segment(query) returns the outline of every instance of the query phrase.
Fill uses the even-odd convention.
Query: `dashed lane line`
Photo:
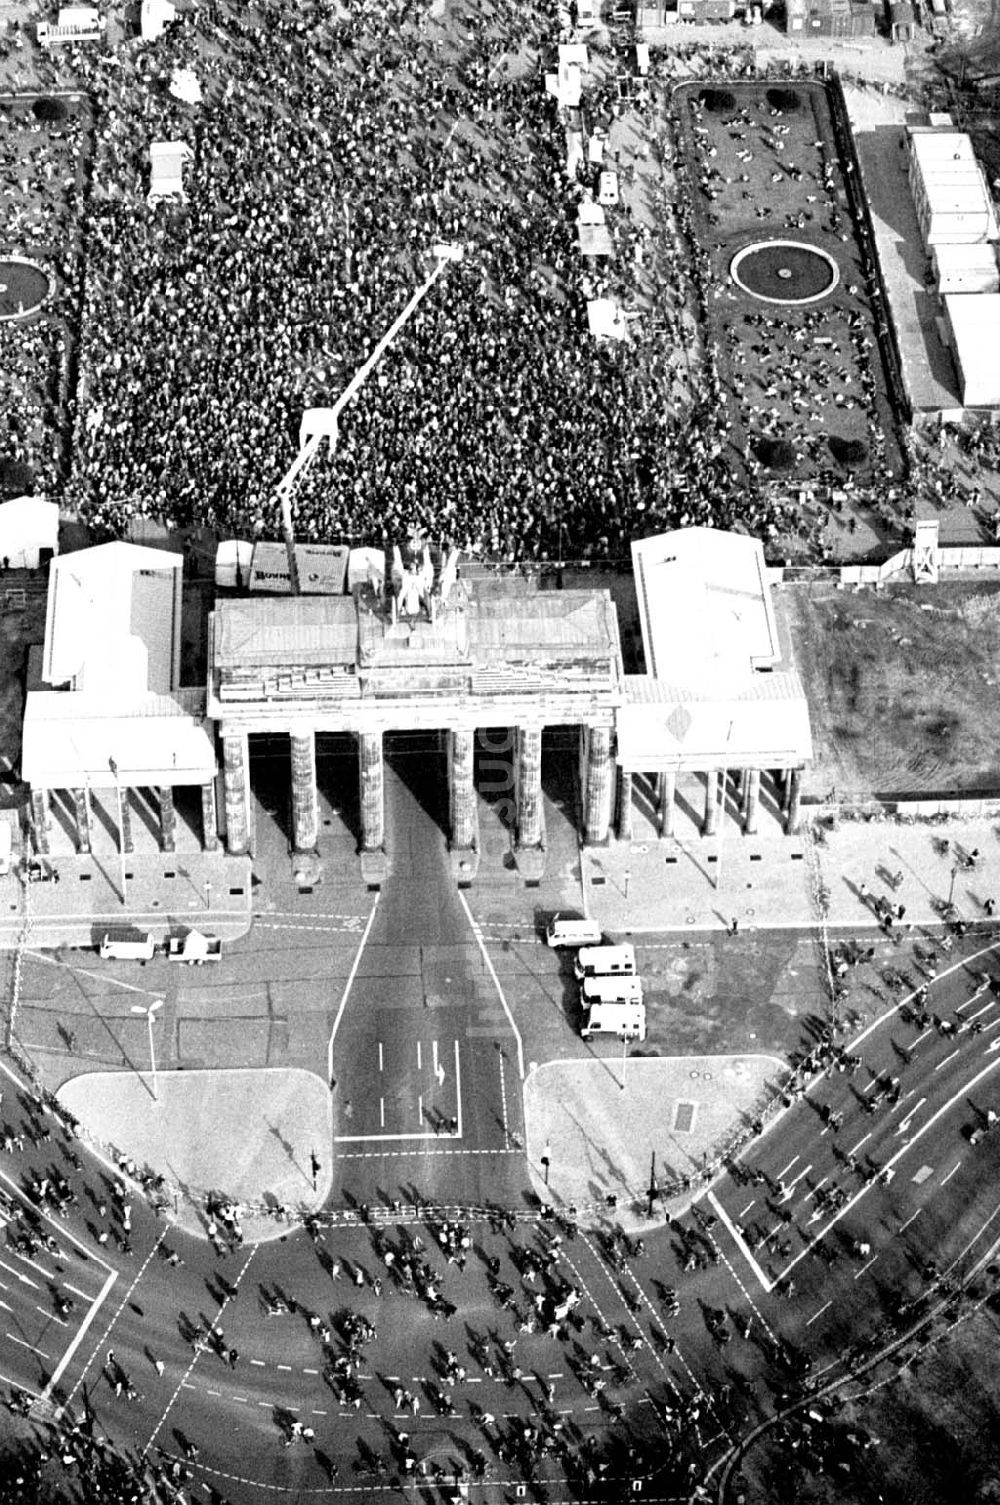
[[[149,1453],[177,1398],[192,1372],[202,1351],[200,1344],[195,1350],[191,1363],[169,1400],[159,1420],[156,1424],[142,1452],[143,1458]],[[238,1293],[239,1287],[260,1245],[253,1245],[250,1250],[246,1259],[235,1280],[229,1287],[229,1291],[219,1309],[210,1331],[221,1331],[221,1320],[223,1313],[230,1302]]]
[[[492,1156],[521,1155],[522,1150],[511,1148],[481,1149],[438,1149],[434,1150],[418,1148],[410,1149],[360,1152],[356,1151],[342,1152],[337,1155],[337,1160],[356,1159],[376,1159],[407,1157],[418,1155],[428,1157]],[[426,1141],[433,1144],[433,1137]]]
[[[164,1228],[137,1273],[131,1285],[125,1293],[119,1306],[114,1313],[103,1334],[93,1349],[76,1382],[63,1404],[60,1414],[68,1409],[98,1353],[104,1346],[118,1319],[141,1280],[148,1266],[157,1253],[167,1235],[168,1230]],[[50,1381],[46,1392],[55,1384],[65,1366],[64,1363]],[[106,1282],[108,1290],[112,1281]],[[116,1279],[118,1272],[112,1272]]]
[[[832,1298],[818,1309],[807,1321],[805,1325],[808,1329],[832,1304]]]

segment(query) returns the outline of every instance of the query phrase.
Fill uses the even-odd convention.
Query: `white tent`
[[[140,19],[140,28],[142,41],[155,41],[162,35],[165,29],[176,17],[176,7],[168,0],[142,0]]]
[[[223,540],[218,544],[215,565],[215,584],[220,587],[235,588],[248,583],[252,564],[254,546],[252,542],[241,540]]]
[[[202,100],[202,89],[197,76],[191,68],[178,68],[173,71],[169,86],[169,93],[175,98],[189,104],[200,104]]]
[[[620,340],[628,337],[627,323],[620,307],[615,299],[600,298],[588,300],[587,307],[589,333],[596,338],[608,338]]]
[[[38,569],[47,557],[54,556],[58,551],[59,507],[41,497],[21,496],[0,505],[0,559],[7,568]]]
[[[190,147],[182,141],[152,143],[149,149],[150,161],[150,188],[147,196],[149,203],[164,198],[186,198],[183,183],[183,165],[193,154]]]

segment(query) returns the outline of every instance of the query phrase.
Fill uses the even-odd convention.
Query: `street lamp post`
[[[147,1008],[140,1005],[132,1006],[131,1010],[132,1014],[145,1014],[147,1021],[149,1042],[151,1069],[152,1093],[154,1101],[158,1101],[158,1092],[153,1025],[157,1012],[163,1005],[164,999],[156,999]]]
[[[433,268],[382,337],[331,408],[314,411],[322,414],[322,428],[303,440],[298,454],[277,489],[293,590],[298,594],[292,502],[299,478],[308,470],[324,437],[328,439],[330,451],[334,450],[338,436],[339,416],[343,409],[354,397],[421,302],[450,263],[461,261],[465,249],[460,243],[438,242],[432,246]]]
[[[954,864],[951,869],[948,902],[949,907],[952,905],[955,885],[957,874],[959,869],[957,864]]]
[[[653,1214],[654,1203],[659,1194],[658,1181],[657,1183],[655,1168],[655,1150],[651,1152],[651,1159],[650,1180],[648,1190],[648,1217],[652,1220]]]
[[[545,1146],[545,1150],[541,1158],[541,1162],[544,1172],[544,1185],[548,1189],[549,1182],[551,1159],[551,1144],[547,1141]]]
[[[629,1037],[627,1030],[621,1030],[620,1037],[623,1046],[622,1059],[622,1076],[621,1089],[625,1092],[627,1083],[627,1061],[628,1057],[627,1048],[627,1044]]]
[[[211,905],[211,899],[212,885],[211,880],[206,879],[204,884],[205,894],[205,905],[206,909],[210,909]]]

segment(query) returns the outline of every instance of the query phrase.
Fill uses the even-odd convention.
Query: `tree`
[[[61,121],[68,115],[68,108],[65,101],[57,97],[44,96],[34,100],[32,104],[32,112],[39,121],[47,123],[56,123]]]

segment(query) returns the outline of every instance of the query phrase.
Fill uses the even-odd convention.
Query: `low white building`
[[[948,295],[944,300],[947,327],[952,354],[958,376],[962,405],[967,408],[1000,408],[1000,293],[976,295]]]
[[[927,249],[946,244],[980,244],[998,241],[1000,235],[990,190],[968,135],[954,130],[929,127],[912,127],[908,133],[909,180],[923,240]]]
[[[659,801],[665,834],[671,834],[677,774],[695,773],[705,776],[704,832],[711,835],[717,828],[721,793],[731,772],[739,772],[743,791],[745,830],[756,831],[762,777],[766,778],[771,803],[784,810],[789,831],[798,821],[800,773],[813,754],[808,704],[787,638],[782,640],[774,610],[762,543],[752,537],[694,526],[644,539],[631,545],[646,674],[625,676],[625,702],[617,712],[617,751],[619,774],[619,816],[628,809],[633,774],[656,775],[660,788]]]
[[[995,293],[1000,291],[1000,276],[994,245],[987,243],[968,245],[945,244],[934,247],[932,254],[933,269],[940,296],[944,297],[950,294],[972,294]]]

